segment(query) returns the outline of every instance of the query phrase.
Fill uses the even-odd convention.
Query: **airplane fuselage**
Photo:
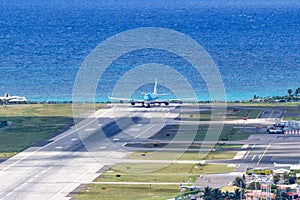
[[[144,95],[144,101],[151,101],[159,99],[158,98],[158,94],[152,93],[148,93]]]
[[[159,104],[157,105],[165,104],[166,106],[169,105],[169,100],[161,100],[160,101],[159,96],[164,96],[169,94],[158,94],[157,91],[156,86],[157,88],[157,80],[156,78],[154,86],[153,91],[152,93],[144,93],[144,96],[142,100],[127,99],[123,98],[109,98],[112,99],[116,99],[120,101],[120,103],[123,103],[123,99],[126,99],[124,100],[129,101],[130,104],[134,106],[135,105],[138,103],[142,105],[142,106],[149,107],[152,105]]]

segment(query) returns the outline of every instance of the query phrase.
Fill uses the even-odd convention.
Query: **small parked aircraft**
[[[16,96],[9,96],[11,95],[7,93],[5,94],[3,95],[5,96],[0,97],[0,101],[5,104],[16,103],[26,103],[27,101],[28,100],[24,97]]]

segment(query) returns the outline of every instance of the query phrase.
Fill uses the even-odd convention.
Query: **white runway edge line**
[[[30,152],[30,154],[22,158],[8,166],[0,171],[0,173],[5,171],[9,169],[17,164],[22,161],[26,159],[35,153],[43,149],[43,148],[47,147],[56,142],[76,132],[78,130],[76,129],[67,134],[46,145],[39,148],[34,151]],[[101,114],[102,115],[95,117],[97,118],[93,120],[86,124],[81,127],[80,128],[80,129],[85,127],[89,125],[99,118],[101,116],[107,113],[110,109],[107,109],[106,111]],[[71,129],[75,127],[77,126],[73,126],[72,128],[71,126]]]

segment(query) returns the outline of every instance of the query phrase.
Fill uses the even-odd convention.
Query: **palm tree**
[[[213,200],[220,200],[222,196],[222,195],[221,191],[217,188],[212,190],[212,194],[211,195]]]
[[[300,88],[297,88],[295,91],[295,95],[298,96],[300,93]]]
[[[234,193],[233,199],[236,200],[240,200],[240,197],[241,193],[239,189],[236,189]]]
[[[233,182],[233,185],[236,186],[243,188],[245,188],[246,184],[245,185],[245,180],[240,177],[236,177]]]
[[[288,89],[288,93],[290,97],[291,96],[293,92],[293,90],[292,89]]]
[[[206,200],[210,200],[211,198],[212,192],[212,188],[208,186],[204,188],[204,199]]]
[[[224,200],[229,200],[230,198],[230,194],[227,190],[224,194],[223,192],[223,196]]]

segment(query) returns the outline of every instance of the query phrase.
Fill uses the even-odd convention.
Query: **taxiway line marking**
[[[267,152],[271,145],[271,141],[263,153],[259,160],[258,159],[257,165],[259,165],[261,161]]]
[[[169,113],[166,113],[162,119],[164,119],[171,113],[167,112]]]
[[[273,117],[272,116],[274,112],[275,111],[272,111],[269,116],[268,119],[269,120],[271,120],[269,119]]]
[[[260,115],[261,115],[263,111],[261,109],[259,113],[256,118],[257,119],[258,119]]]
[[[247,158],[248,154],[249,156],[250,151],[248,151],[244,157],[245,158]]]

